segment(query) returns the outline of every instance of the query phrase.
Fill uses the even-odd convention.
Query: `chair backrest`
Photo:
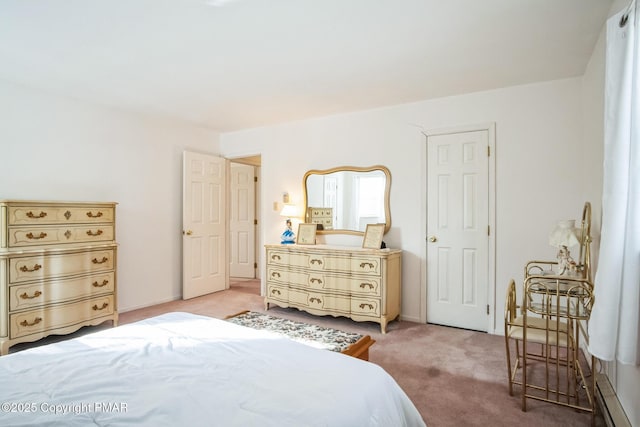
[[[506,329],[509,324],[512,324],[517,315],[516,311],[518,307],[517,305],[516,292],[516,287],[514,279],[511,279],[507,287],[506,297],[505,302],[505,333],[507,332]]]
[[[585,202],[582,215],[580,242],[580,249],[578,261],[578,266],[584,278],[591,282],[592,279],[591,274],[591,260],[590,245],[592,240],[591,233],[591,207],[590,202]]]

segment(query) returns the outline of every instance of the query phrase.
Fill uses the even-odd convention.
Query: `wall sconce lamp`
[[[580,241],[577,236],[575,226],[575,220],[560,220],[549,236],[549,244],[554,247],[558,247],[557,259],[558,257],[558,274],[563,275],[577,272],[577,265],[570,255],[569,248],[578,245]]]
[[[285,204],[283,208],[280,213],[280,216],[286,217],[286,227],[285,231],[281,234],[281,244],[291,244],[295,243],[295,234],[292,229],[292,218],[298,218],[299,214],[297,206],[292,204]]]

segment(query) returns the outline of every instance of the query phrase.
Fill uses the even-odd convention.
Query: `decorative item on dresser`
[[[401,300],[401,249],[367,249],[352,247],[317,245],[310,246],[290,245],[266,245],[267,269],[267,293],[265,299],[265,307],[268,311],[270,302],[282,307],[294,307],[316,315],[345,316],[357,321],[371,321],[380,323],[382,333],[386,333],[387,323],[399,317]]]
[[[292,204],[285,204],[281,212],[280,211],[280,216],[287,218],[285,222],[286,226],[285,231],[281,235],[281,244],[291,244],[295,243],[295,234],[292,228],[292,218],[297,218],[299,214],[296,206]]]
[[[116,273],[115,210],[116,202],[61,202],[0,200],[0,355],[7,354],[9,347],[17,343],[35,341],[48,335],[70,333],[83,326],[94,325],[110,320],[117,326]]]
[[[301,223],[298,227],[298,233],[297,244],[316,245],[316,238],[317,224]]]
[[[382,246],[385,224],[367,224],[365,232],[363,238],[363,242],[362,247],[372,249],[380,249]]]

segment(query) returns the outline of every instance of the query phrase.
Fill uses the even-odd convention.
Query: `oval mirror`
[[[390,171],[385,166],[360,167],[344,166],[325,170],[310,170],[304,175],[303,182],[305,212],[304,216],[305,222],[319,224],[317,233],[338,233],[359,234],[364,232],[367,224],[378,223],[385,223],[385,233],[390,229],[391,223],[389,197],[391,181]]]

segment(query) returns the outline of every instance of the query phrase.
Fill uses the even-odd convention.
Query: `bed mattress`
[[[0,420],[1,425],[101,425],[122,426],[139,425],[162,426],[190,425],[226,426],[423,426],[424,422],[413,404],[392,377],[377,365],[335,352],[316,349],[269,332],[244,327],[221,320],[185,313],[170,313],[77,338],[0,357]]]

